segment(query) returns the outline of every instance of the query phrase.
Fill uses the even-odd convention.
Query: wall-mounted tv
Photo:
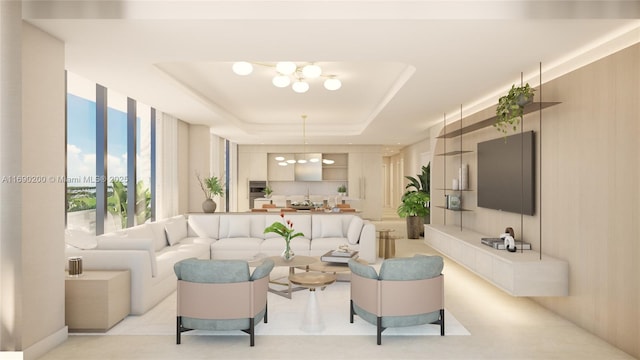
[[[533,215],[535,211],[535,142],[533,130],[509,136],[483,142],[477,143],[477,206],[487,208],[529,215]]]

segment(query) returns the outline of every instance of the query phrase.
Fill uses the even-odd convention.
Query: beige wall
[[[64,340],[67,335],[64,319],[64,260],[64,181],[60,180],[65,175],[64,44],[58,40],[26,23],[21,23],[21,33],[13,34],[21,45],[13,55],[22,58],[21,67],[13,68],[14,78],[7,83],[13,87],[11,101],[20,104],[21,110],[7,117],[5,106],[13,106],[7,101],[9,94],[2,91],[2,176],[17,176],[27,180],[20,184],[4,183],[0,203],[2,210],[1,240],[2,286],[2,312],[0,318],[2,325],[1,350],[21,350],[25,359],[34,359]],[[6,62],[3,66],[3,83],[8,80],[5,76]],[[7,190],[14,194],[8,196]]]
[[[636,357],[640,357],[640,343],[636,340],[640,330],[640,247],[638,243],[640,208],[640,87],[640,43],[619,52],[544,84],[542,91],[542,101],[559,101],[563,103],[542,111],[542,131],[538,128],[540,118],[538,113],[525,117],[525,130],[532,129],[537,133],[537,149],[542,149],[541,158],[537,158],[538,194],[542,201],[536,203],[536,216],[523,216],[524,230],[520,226],[520,215],[479,208],[475,207],[475,192],[464,192],[463,207],[474,210],[463,214],[462,226],[495,236],[511,225],[539,250],[541,238],[543,253],[568,261],[570,270],[570,288],[568,297],[535,298],[534,300]],[[477,142],[501,136],[492,127],[463,136],[463,149],[474,149]],[[432,187],[443,188],[442,157],[436,157],[432,169]],[[462,159],[470,165],[470,186],[475,189],[475,153]],[[431,222],[442,223],[445,211],[432,211]],[[447,212],[447,223],[460,223],[459,213]],[[494,110],[490,109],[465,119],[471,121],[487,117]],[[459,139],[447,141],[448,150],[459,147]],[[448,165],[447,179],[451,179],[457,168]],[[442,141],[438,141],[436,153],[442,151]]]

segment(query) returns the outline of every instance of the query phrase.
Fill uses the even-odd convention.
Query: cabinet
[[[281,161],[275,159],[280,156],[286,159],[293,159],[295,158],[294,154],[272,154],[267,154],[267,172],[268,174],[267,179],[270,181],[295,181],[295,164],[288,164],[285,166],[280,165]]]
[[[382,156],[380,153],[373,152],[369,153],[349,153],[348,158],[348,197],[358,199],[354,201],[354,207],[360,210],[363,218],[378,220],[382,218],[383,198],[382,179],[383,179]]]
[[[348,178],[348,166],[349,168],[348,154],[345,153],[341,154],[325,153],[323,155],[323,159],[330,159],[335,162],[332,164],[327,164],[323,163],[322,168],[322,179],[326,181],[338,181],[347,182]]]

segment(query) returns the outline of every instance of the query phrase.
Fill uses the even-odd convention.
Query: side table
[[[318,257],[300,256],[296,255],[292,260],[288,261],[283,260],[281,256],[272,256],[268,258],[273,260],[276,266],[285,266],[289,268],[288,276],[295,274],[295,268],[312,264],[319,261]],[[282,282],[276,281],[279,279],[271,279],[269,283],[285,286],[288,288],[284,290],[280,290],[274,289],[270,287],[268,291],[281,296],[291,299],[292,292],[305,289],[302,287],[295,287],[295,288],[291,286],[291,282],[288,277],[286,282]]]
[[[395,256],[395,238],[390,236],[390,232],[395,231],[392,229],[380,229],[376,231],[379,233],[378,252],[378,257],[385,259],[391,258]]]
[[[105,331],[126,317],[130,312],[130,270],[119,270],[117,271],[86,271],[78,277],[67,275],[65,281],[65,321],[70,331]]]

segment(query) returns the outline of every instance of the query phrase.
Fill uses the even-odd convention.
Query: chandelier
[[[332,91],[340,89],[342,85],[341,81],[334,75],[324,74],[320,66],[313,63],[306,63],[302,65],[287,61],[279,62],[273,64],[241,61],[233,63],[232,70],[238,75],[245,76],[251,74],[255,65],[271,68],[275,70],[272,80],[273,85],[279,88],[284,88],[290,85],[294,92],[299,93],[304,93],[308,91],[310,87],[308,79],[324,78],[323,84],[325,89]]]
[[[308,162],[312,163],[316,163],[321,162],[325,164],[333,164],[336,162],[334,160],[323,158],[322,154],[307,153],[306,144],[307,146],[306,133],[306,123],[307,115],[301,115],[302,120],[303,140],[303,153],[301,154],[294,155],[294,158],[287,158],[283,156],[276,156],[273,160],[277,161],[279,166],[287,166],[291,164],[304,164]]]

